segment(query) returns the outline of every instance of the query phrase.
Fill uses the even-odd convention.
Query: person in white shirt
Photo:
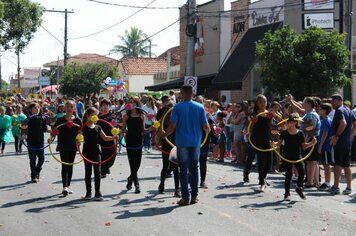
[[[170,97],[174,106],[176,103],[176,97],[174,91],[171,90],[169,93],[170,95]]]
[[[157,109],[154,103],[154,100],[152,96],[149,96],[146,103],[143,107],[143,109],[146,113],[145,120],[145,127],[148,128],[152,126],[154,121],[155,121],[155,117],[157,113]],[[144,134],[144,150],[149,153],[151,152],[152,140],[152,132],[151,132]]]

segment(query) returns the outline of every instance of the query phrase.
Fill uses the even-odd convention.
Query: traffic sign
[[[197,88],[198,82],[198,78],[193,76],[185,76],[184,79],[184,84],[187,85],[185,84],[191,85],[193,89],[193,93],[196,94],[197,94]]]

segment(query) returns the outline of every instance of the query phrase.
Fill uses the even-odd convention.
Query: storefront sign
[[[334,9],[334,0],[303,0],[303,9],[306,10],[327,10]]]
[[[246,30],[245,28],[246,18],[243,14],[242,16],[238,16],[234,17],[233,22],[234,22],[233,27],[233,34],[244,32]]]
[[[326,29],[333,29],[334,27],[334,13],[312,13],[308,14],[303,14],[303,29],[307,29],[314,26],[319,28]]]
[[[193,93],[196,94],[197,94],[197,88],[198,82],[198,78],[193,76],[185,76],[184,79],[184,84],[187,85],[191,85],[193,89]]]
[[[255,3],[250,4],[249,11],[249,28],[253,28],[282,21],[284,21],[284,0],[266,0],[262,1],[259,1]]]

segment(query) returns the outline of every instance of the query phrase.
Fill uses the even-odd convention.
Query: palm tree
[[[149,56],[150,52],[150,47],[153,45],[150,45],[150,41],[148,39],[147,41],[147,36],[142,30],[135,27],[131,27],[130,30],[131,31],[125,30],[125,35],[123,36],[120,35],[119,37],[122,43],[121,45],[117,45],[109,52],[112,53],[119,53],[124,57],[132,57]]]

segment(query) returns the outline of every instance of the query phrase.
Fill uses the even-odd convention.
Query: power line
[[[9,59],[5,56],[2,54],[1,53],[1,57],[3,57],[9,62],[17,67],[17,64]]]
[[[87,35],[74,38],[69,39],[71,40],[74,40],[90,37],[94,35],[99,34],[112,28],[124,22],[140,12],[146,8],[142,8],[140,9],[127,17],[116,23],[106,28],[101,30],[94,33],[89,34]],[[144,7],[147,7],[156,1],[157,0],[153,0]]]
[[[128,5],[124,4],[120,4],[112,3],[96,0],[87,0],[87,1],[100,4],[112,6],[123,7],[128,8],[145,9],[179,9],[179,7],[169,7],[171,6],[165,7],[156,7],[142,6]]]
[[[41,24],[41,28],[42,28],[55,39],[60,43],[61,43],[62,46],[64,46],[63,42],[61,41],[54,35],[48,30],[43,26]]]
[[[142,40],[137,43],[140,43],[146,41],[159,34],[166,30],[181,20],[187,17],[185,16],[182,17],[175,21],[171,23],[165,27],[161,29],[155,33],[149,36],[143,40]],[[116,53],[110,52],[107,54],[101,55],[89,57],[75,57],[73,58],[80,59],[92,59],[99,58],[107,56],[114,54]]]

